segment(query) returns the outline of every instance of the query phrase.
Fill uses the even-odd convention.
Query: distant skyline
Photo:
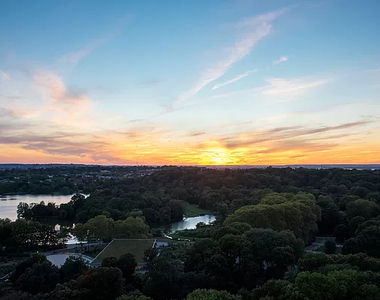
[[[38,163],[186,165],[272,165],[333,164],[380,164],[380,0],[260,1],[256,0],[158,1],[133,0],[127,1],[36,1],[0,0],[0,163]]]

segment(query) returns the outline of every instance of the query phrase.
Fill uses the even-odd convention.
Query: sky
[[[114,1],[97,0],[61,1],[0,0],[0,163],[55,163],[181,165],[275,165],[298,164],[353,164],[380,163],[380,1],[374,0],[263,1],[259,0],[177,0],[155,1],[142,0]]]

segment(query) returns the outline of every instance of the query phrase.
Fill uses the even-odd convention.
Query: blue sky
[[[380,2],[339,0],[313,1],[112,1],[14,1],[0,0],[0,119],[0,149],[5,153],[0,162],[76,162],[97,163],[198,164],[256,164],[380,162],[380,98],[380,40],[378,35]]]

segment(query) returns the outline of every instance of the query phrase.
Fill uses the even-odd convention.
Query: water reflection
[[[9,195],[7,196],[0,196],[0,218],[8,218],[13,221],[17,219],[17,207],[20,202],[23,202],[28,204],[35,203],[39,203],[44,200],[45,204],[52,202],[59,206],[60,204],[70,202],[72,195]]]
[[[205,215],[201,216],[194,217],[188,218],[186,218],[179,222],[177,222],[170,224],[167,228],[167,233],[171,233],[176,231],[178,230],[191,229],[195,229],[197,224],[201,222],[208,224],[212,223],[216,219],[214,215]]]
[[[80,243],[79,239],[71,233],[69,233],[68,238],[67,244],[75,244]],[[63,226],[59,224],[55,224],[54,229],[57,233],[59,233],[61,229],[61,227],[64,227],[70,230],[75,228],[75,223],[74,223],[70,226]]]
[[[8,196],[0,196],[0,218],[8,218],[13,221],[17,219],[17,206],[21,201],[28,204],[35,203],[39,203],[44,200],[45,204],[52,202],[58,206],[61,204],[69,202],[71,199],[72,195],[10,195]],[[178,230],[191,229],[195,229],[197,224],[201,222],[209,224],[216,220],[214,215],[204,215],[202,216],[192,217],[183,219],[182,221],[173,223],[168,225],[165,231],[169,234]],[[60,221],[61,224],[56,224],[56,220],[52,220],[44,223],[50,223],[53,227],[55,224],[55,230],[59,230],[60,226],[67,226],[71,227],[72,224],[63,224],[64,222]],[[78,242],[77,238],[71,235],[68,244],[70,244]]]

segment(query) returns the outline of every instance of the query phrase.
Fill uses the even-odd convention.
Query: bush
[[[336,243],[334,239],[332,238],[328,238],[325,242],[325,253],[328,254],[335,254],[336,250]]]

